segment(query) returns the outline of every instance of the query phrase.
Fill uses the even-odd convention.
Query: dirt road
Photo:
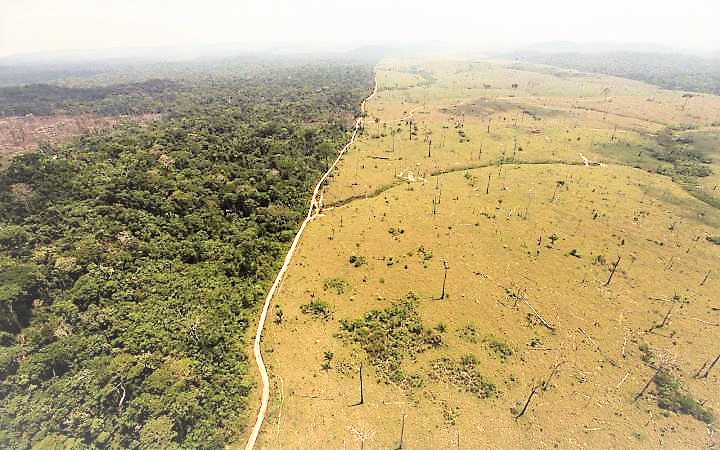
[[[279,286],[288,268],[305,228],[311,220],[315,218],[321,211],[321,205],[320,190],[329,175],[333,171],[348,148],[353,144],[361,125],[362,116],[357,118],[350,140],[339,152],[337,158],[318,182],[313,192],[307,216],[301,225],[296,235],[280,269],[266,297],[258,324],[254,342],[253,351],[257,367],[260,374],[262,385],[261,403],[254,426],[244,449],[250,450],[254,448],[266,414],[269,400],[269,380],[267,372],[262,356],[260,346],[264,325],[271,301]],[[375,79],[373,92],[360,103],[360,111],[364,113],[366,102],[377,93],[377,79]]]

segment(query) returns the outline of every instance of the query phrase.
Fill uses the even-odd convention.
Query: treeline
[[[0,88],[0,116],[20,116],[29,114],[46,116],[60,114],[71,114],[94,113],[101,115],[127,115],[165,112],[174,103],[180,87],[178,83],[170,80],[150,80],[142,82],[93,87],[67,87],[45,84],[33,84],[25,86]]]
[[[520,61],[549,65],[586,72],[607,74],[642,81],[668,89],[700,92],[720,95],[720,59],[707,59],[693,55],[625,52],[589,53],[553,53],[525,52],[508,55],[513,59]]]
[[[290,59],[286,61],[251,59],[244,58],[239,60],[225,60],[213,63],[201,62],[182,64],[174,63],[162,68],[157,63],[126,67],[127,73],[116,71],[86,78],[72,78],[53,84],[30,84],[19,86],[0,87],[0,117],[6,116],[74,114],[90,113],[108,116],[179,112],[187,112],[199,105],[220,101],[232,105],[246,104],[249,96],[257,96],[252,100],[260,104],[266,100],[277,102],[274,89],[279,81],[288,89],[300,89],[325,100],[333,113],[337,113],[346,106],[349,98],[355,92],[338,90],[334,80],[339,75],[355,77],[351,72],[358,67],[370,67],[370,63],[356,63],[345,60],[328,60],[324,59],[304,60]],[[305,114],[311,106],[295,99],[290,103],[300,107],[299,114]]]
[[[254,385],[249,374],[246,331],[305,211],[308,192],[348,134],[349,120],[361,98],[371,90],[372,68],[364,65],[307,65],[259,72],[255,76],[198,80],[191,88],[173,93],[174,83],[153,84],[164,96],[152,100],[169,111],[164,118],[146,126],[130,125],[85,136],[66,146],[42,146],[37,153],[17,157],[0,176],[0,448],[222,448],[243,433],[248,411],[247,397]]]

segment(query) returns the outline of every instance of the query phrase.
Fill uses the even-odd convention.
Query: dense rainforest
[[[186,111],[199,105],[218,100],[223,97],[232,104],[233,98],[259,94],[258,103],[268,96],[269,91],[259,92],[256,85],[263,83],[275,84],[279,73],[284,73],[289,77],[282,81],[289,87],[304,89],[311,86],[303,86],[313,74],[301,74],[296,71],[303,66],[348,67],[367,66],[373,62],[368,59],[349,58],[341,55],[333,58],[319,55],[302,57],[296,55],[281,58],[249,56],[194,62],[143,63],[136,65],[120,65],[109,67],[97,63],[88,65],[89,76],[77,76],[77,70],[67,68],[56,72],[57,78],[47,80],[41,83],[18,83],[7,86],[0,85],[0,117],[31,115],[40,116],[90,114],[109,116]],[[342,103],[341,97],[353,94],[339,90],[327,91],[315,95],[325,96],[329,107],[334,110]],[[41,69],[27,69],[21,74],[30,80],[45,73]],[[322,78],[311,81],[318,90],[327,87],[322,79],[328,74],[314,73]],[[0,73],[13,66],[0,66]],[[333,100],[328,95],[338,97]]]
[[[165,112],[171,109],[181,86],[175,81],[160,79],[139,82],[89,87],[69,87],[46,84],[36,84],[0,88],[0,116],[43,115],[92,113],[110,115],[153,113]]]
[[[126,125],[80,137],[68,145],[41,145],[38,151],[17,157],[0,175],[0,448],[222,448],[241,434],[250,411],[247,397],[254,385],[248,354],[247,330],[306,209],[309,192],[346,137],[358,103],[372,88],[372,66],[346,63],[308,63],[289,66],[262,67],[239,76],[209,76],[179,81],[163,80],[82,90],[33,85],[2,90],[3,112],[52,114],[60,110],[144,108],[164,113],[161,119],[145,125]]]
[[[713,59],[681,54],[663,54],[632,52],[580,53],[557,53],[523,52],[505,56],[509,58],[520,61],[556,66],[585,72],[602,73],[637,80],[657,85],[666,89],[690,91],[720,95],[720,59]]]

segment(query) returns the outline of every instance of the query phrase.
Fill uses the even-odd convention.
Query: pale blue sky
[[[436,40],[474,42],[502,42],[568,40],[584,42],[674,42],[694,43],[720,41],[720,0],[685,0],[681,1],[647,0],[503,0],[488,1],[434,0],[366,0],[357,2],[334,0],[70,0],[0,0],[0,55],[53,49],[98,48],[171,44],[270,41],[413,41]]]

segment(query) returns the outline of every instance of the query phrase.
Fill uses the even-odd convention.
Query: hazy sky
[[[0,0],[0,55],[51,49],[116,47],[172,44],[268,41],[411,41],[434,40],[478,42],[510,42],[564,40],[584,42],[673,42],[696,43],[720,40],[720,0],[472,0],[360,0],[53,0]]]

